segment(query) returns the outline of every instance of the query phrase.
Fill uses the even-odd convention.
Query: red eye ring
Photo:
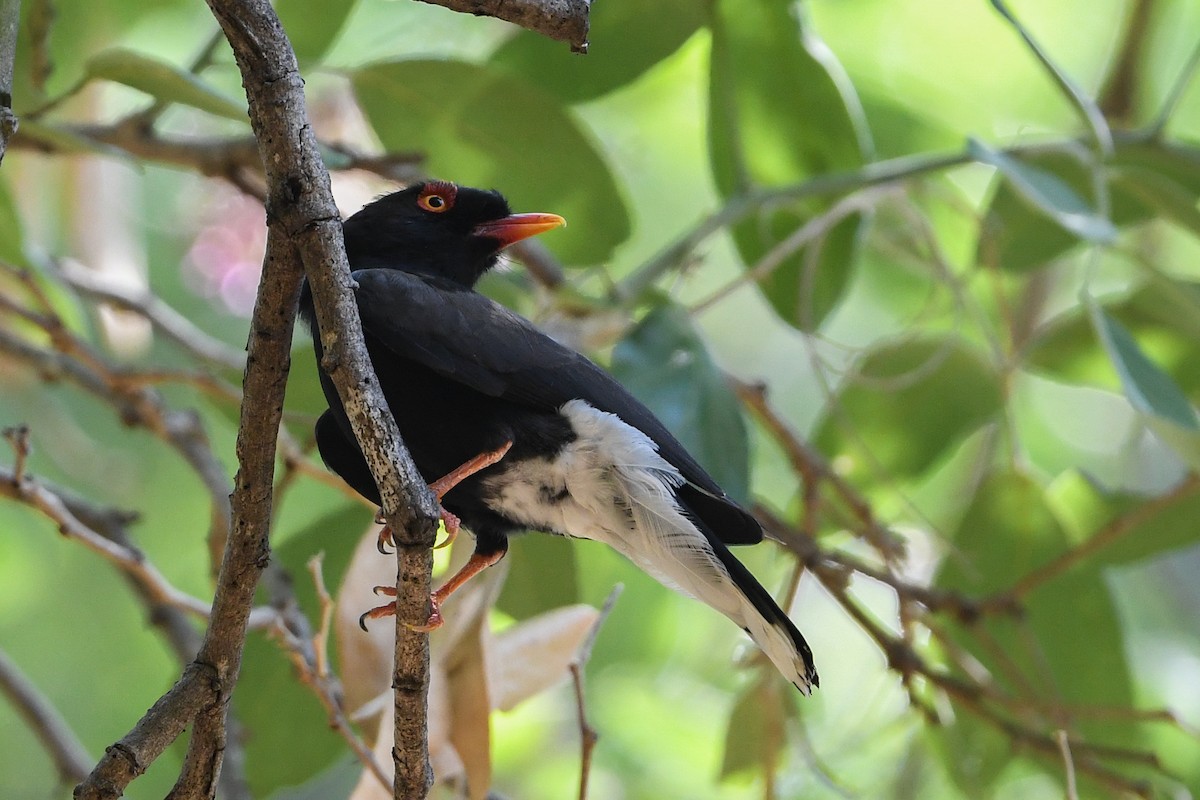
[[[418,206],[426,211],[434,213],[443,213],[453,207],[457,191],[457,187],[453,184],[439,181],[435,181],[426,185],[417,199]]]

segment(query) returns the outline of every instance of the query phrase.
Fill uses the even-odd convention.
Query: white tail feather
[[[673,490],[685,481],[677,469],[659,455],[654,441],[613,414],[597,410],[582,400],[573,400],[560,409],[578,436],[551,461],[537,459],[516,463],[488,482],[495,509],[532,527],[607,543],[663,584],[709,605],[743,628],[781,672],[803,692],[809,691],[808,668],[786,629],[764,617],[733,580],[709,542],[678,505]],[[544,502],[545,495],[563,495],[553,503]]]

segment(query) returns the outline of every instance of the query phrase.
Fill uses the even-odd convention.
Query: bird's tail
[[[588,529],[565,524],[558,530],[608,543],[661,583],[708,604],[743,628],[787,679],[806,695],[819,683],[811,651],[800,632],[770,595],[701,520],[678,500],[676,489],[684,483],[683,475],[657,452],[657,447],[645,434],[612,415],[575,400],[562,408],[579,437],[571,446],[571,496],[587,508]]]

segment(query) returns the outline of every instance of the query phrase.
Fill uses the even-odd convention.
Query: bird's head
[[[352,269],[391,268],[448,278],[469,287],[494,265],[501,250],[514,243],[564,224],[565,220],[554,214],[512,214],[506,200],[499,192],[474,189],[440,181],[431,181],[413,185],[375,200],[345,221],[344,232],[347,255]]]

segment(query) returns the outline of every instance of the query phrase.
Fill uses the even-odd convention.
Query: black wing
[[[399,356],[416,361],[435,372],[490,396],[549,412],[577,397],[641,430],[656,443],[663,458],[676,467],[688,482],[680,490],[680,499],[728,544],[753,544],[762,540],[759,523],[728,496],[654,415],[611,376],[588,359],[545,336],[528,321],[482,295],[450,282],[391,269],[369,269],[352,272],[360,297],[371,297],[371,303],[358,302],[364,330]]]

